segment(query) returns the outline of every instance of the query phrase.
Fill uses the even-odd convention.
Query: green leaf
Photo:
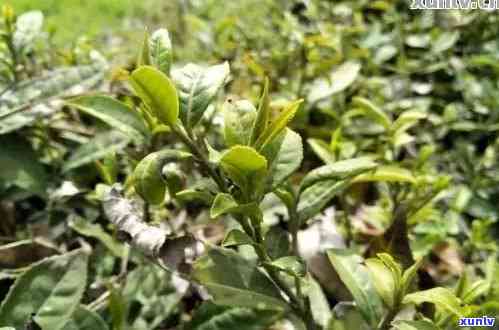
[[[278,116],[262,133],[254,144],[256,149],[260,150],[265,147],[268,143],[272,142],[286,127],[288,124],[294,117],[300,105],[304,101],[301,99],[296,101],[289,103],[282,111]]]
[[[130,76],[130,82],[135,92],[149,108],[154,115],[164,124],[172,125],[176,124],[179,113],[179,102],[177,90],[171,80],[163,73],[154,67],[148,66],[141,66],[132,72]]]
[[[409,110],[404,112],[397,118],[393,124],[392,131],[397,132],[405,131],[412,127],[413,126],[419,121],[427,117],[427,115],[425,112],[413,110]]]
[[[389,130],[392,124],[391,120],[386,113],[368,100],[364,98],[360,97],[353,97],[353,104],[358,107],[363,111],[365,115],[372,119],[382,126],[387,130]]]
[[[222,247],[227,247],[243,245],[251,245],[254,243],[252,239],[245,233],[242,231],[237,229],[233,229],[227,234],[222,243]]]
[[[397,321],[393,324],[395,329],[400,330],[439,330],[440,328],[432,322],[424,320],[412,321],[408,321],[402,320],[404,321]]]
[[[149,39],[149,52],[151,60],[151,64],[161,71],[167,75],[169,75],[172,62],[172,44],[170,39],[169,34],[167,29],[162,28],[157,30],[153,32]]]
[[[247,308],[219,306],[209,302],[204,302],[194,313],[192,320],[187,326],[185,330],[257,330],[266,329],[281,317],[281,314],[271,310],[251,309]]]
[[[81,249],[64,255],[48,258],[35,264],[19,277],[9,291],[5,299],[0,306],[0,324],[11,325],[17,328],[22,328],[27,320],[34,314],[34,321],[44,329],[57,330],[63,328],[78,307],[83,293],[86,286],[88,254]]]
[[[269,80],[266,76],[265,80],[262,94],[260,98],[256,119],[254,120],[254,124],[251,133],[249,144],[254,145],[257,140],[267,127],[269,123],[271,113],[269,91]]]
[[[358,77],[361,67],[359,63],[355,61],[346,61],[346,62],[337,67],[331,74],[329,80],[321,79],[316,80],[312,86],[311,91],[308,97],[308,101],[311,103],[315,103],[328,98],[348,88]]]
[[[340,161],[317,168],[308,173],[303,179],[300,186],[300,191],[302,191],[314,184],[321,181],[328,180],[337,180],[335,181],[343,180],[361,173],[375,168],[377,164],[369,158],[365,157],[361,157]]]
[[[381,260],[372,258],[374,259],[367,259],[365,262],[372,280],[372,282],[377,292],[386,304],[388,308],[393,308],[395,301],[396,291],[397,293],[396,281],[392,272],[384,264]]]
[[[297,210],[298,216],[301,223],[311,218],[322,210],[332,198],[349,185],[348,181],[327,180],[316,183],[304,190],[300,195]]]
[[[107,325],[103,319],[97,313],[92,311],[86,307],[80,305],[75,311],[71,317],[68,323],[67,322],[61,330],[107,330],[109,329]]]
[[[8,185],[14,185],[18,187],[41,196],[45,196],[48,183],[48,176],[45,169],[35,153],[27,142],[14,136],[2,136],[0,148],[0,182],[4,182]]]
[[[290,243],[289,236],[288,232],[278,226],[274,226],[269,229],[265,235],[264,243],[265,249],[271,258],[273,260],[290,254]]]
[[[15,88],[9,89],[0,96],[0,134],[5,134],[16,130],[35,122],[40,118],[49,116],[61,107],[54,105],[46,106],[50,101],[55,100],[62,96],[71,95],[87,90],[95,85],[102,80],[106,71],[106,63],[96,62],[95,64],[75,67],[54,69],[43,76],[30,80],[26,80],[16,85]]]
[[[306,272],[306,266],[304,262],[299,257],[293,256],[285,256],[268,263],[272,267],[278,270],[286,273],[292,276],[296,276],[301,277],[305,276]]]
[[[319,283],[312,277],[308,277],[307,280],[308,284],[307,293],[310,303],[310,309],[315,322],[321,326],[325,329],[327,329],[327,326],[332,316],[331,309],[326,296],[321,287]]]
[[[246,146],[237,145],[230,148],[230,149],[223,153],[221,160],[222,167],[227,167],[234,168],[238,170],[243,174],[247,174],[253,172],[263,169],[267,168],[267,160],[260,154],[254,149]]]
[[[204,286],[213,297],[216,304],[241,307],[247,307],[272,310],[277,311],[283,311],[287,310],[287,303],[282,299],[279,291],[274,285],[272,281],[258,269],[253,261],[245,259],[240,256],[234,251],[220,248],[213,248],[204,256],[195,261],[193,276],[197,280]]]
[[[416,292],[406,295],[403,300],[403,304],[414,304],[418,305],[425,302],[432,303],[444,310],[460,317],[462,317],[462,312],[461,303],[460,299],[455,296],[452,291],[446,288],[440,287],[430,289]]]
[[[423,258],[421,258],[418,260],[410,267],[403,272],[402,278],[401,283],[402,281],[402,295],[405,295],[408,291],[413,281],[413,280],[417,274],[418,269],[420,268],[423,262]]]
[[[262,154],[268,159],[270,164],[269,169],[269,180],[273,188],[277,187],[283,182],[299,168],[303,159],[303,148],[301,136],[295,132],[288,128],[281,134],[283,136],[275,139],[272,143],[268,144],[266,148],[262,150]]]
[[[130,140],[120,132],[116,131],[108,131],[110,132],[99,133],[91,140],[77,148],[70,156],[64,164],[62,170],[65,172],[88,164],[101,159],[115,152],[122,150],[129,144]]]
[[[340,278],[352,295],[356,303],[358,308],[366,321],[373,327],[379,322],[382,314],[382,303],[373,286],[366,268],[362,264],[362,258],[358,255],[349,250],[332,249],[327,252],[330,261],[334,267]]]
[[[77,217],[70,221],[68,226],[80,234],[85,236],[94,238],[100,241],[114,256],[119,257],[123,257],[123,245],[116,241],[113,237],[103,230],[103,228],[98,224],[92,223],[85,219],[80,217]]]
[[[218,193],[213,202],[212,206],[210,210],[210,218],[216,218],[222,215],[231,213],[240,214],[244,214],[253,216],[259,219],[262,219],[261,211],[255,203],[242,204],[238,204],[236,200],[229,194],[223,193]]]
[[[330,149],[327,143],[323,141],[318,139],[310,138],[311,139],[307,139],[307,142],[314,152],[323,162],[327,164],[331,164],[335,162],[336,158],[334,154]]]
[[[219,193],[215,198],[212,206],[210,210],[210,218],[216,218],[224,214],[231,212],[239,207],[239,205],[235,199],[229,194],[223,193]]]
[[[67,102],[68,105],[73,106],[77,109],[101,120],[110,126],[124,133],[131,138],[139,142],[150,137],[150,132],[146,125],[144,120],[139,113],[125,104],[107,96],[101,95],[96,95],[92,96],[85,96],[74,98]]]
[[[213,101],[218,92],[224,85],[228,77],[230,70],[229,65],[226,61],[225,63],[208,67],[204,67],[193,64],[188,64],[182,68],[172,71],[172,78],[178,88],[180,101],[180,117],[183,123],[188,127],[192,127],[196,125],[202,117],[209,104]]]
[[[453,31],[451,32],[444,32],[433,42],[432,43],[432,49],[431,49],[433,53],[440,53],[445,51],[451,48],[458,40],[460,35],[458,31]]]
[[[143,199],[152,204],[159,204],[164,200],[168,183],[163,179],[162,170],[167,163],[171,161],[186,159],[192,156],[190,153],[174,150],[162,150],[150,154],[143,158],[136,167],[133,173],[133,181],[135,190]]]
[[[136,62],[137,67],[145,65],[151,65],[151,60],[149,42],[149,34],[147,29],[145,29],[144,34],[144,36],[142,46],[140,52],[138,56],[137,63]]]
[[[353,182],[398,182],[416,184],[416,179],[409,170],[399,167],[387,165],[385,166],[378,166],[374,171],[367,173],[359,175],[353,179]]]
[[[248,145],[250,142],[250,136],[252,128],[254,124],[255,118],[257,115],[256,110],[250,102],[246,100],[233,101],[232,99],[229,99],[224,102],[223,108],[224,124],[224,137],[225,143],[228,147],[236,145]]]

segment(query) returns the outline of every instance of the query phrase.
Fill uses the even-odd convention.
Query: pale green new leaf
[[[273,141],[286,127],[291,120],[292,120],[304,99],[301,99],[296,101],[289,103],[275,119],[261,134],[255,143],[255,147],[259,150],[263,148],[269,143]]]
[[[235,101],[231,99],[227,99],[223,105],[224,127],[224,138],[226,146],[241,145],[250,145],[250,137],[257,113],[255,108],[252,103],[246,100],[241,100]]]
[[[300,167],[303,157],[303,148],[301,136],[289,128],[287,128],[282,134],[266,147],[262,150],[262,154],[267,158],[270,164],[269,169],[269,181],[274,189],[283,182]]]
[[[133,182],[135,190],[143,199],[152,204],[159,204],[164,200],[167,187],[167,183],[163,177],[162,172],[163,167],[170,161],[180,160],[188,158],[192,156],[190,153],[174,150],[162,150],[150,154],[141,160],[134,170],[133,175]]]
[[[395,300],[396,290],[397,292],[396,282],[394,276],[390,270],[384,264],[381,260],[372,258],[374,259],[368,259],[365,261],[366,265],[369,270],[369,275],[371,276],[372,282],[377,292],[386,304],[388,308],[393,308]]]
[[[74,98],[67,102],[68,105],[73,106],[77,109],[101,120],[110,126],[122,132],[136,141],[142,141],[150,137],[150,133],[141,115],[135,110],[125,104],[110,97],[102,95],[95,95],[93,96],[85,96]]]
[[[34,313],[34,321],[44,329],[58,330],[63,328],[78,307],[83,293],[86,286],[88,257],[87,252],[80,250],[62,255],[45,259],[35,264],[19,277],[9,291],[5,299],[0,306],[0,324],[13,326],[22,329],[25,323]]]
[[[78,147],[70,156],[64,164],[62,170],[65,172],[93,162],[101,159],[113,153],[124,149],[130,142],[129,138],[117,131],[110,131],[108,132],[100,133],[95,136],[88,142]]]
[[[366,268],[362,264],[362,257],[349,250],[332,249],[327,252],[330,261],[341,279],[352,295],[356,303],[358,308],[365,319],[373,328],[380,320],[382,313],[382,303],[373,286]]]
[[[254,149],[246,146],[237,145],[232,147],[228,150],[224,152],[221,158],[221,163],[222,167],[226,166],[235,168],[241,172],[241,173],[246,174],[257,171],[263,169],[267,168],[267,160],[260,154]]]
[[[321,181],[328,180],[337,180],[335,181],[343,180],[361,173],[375,168],[377,164],[369,158],[365,157],[361,157],[335,162],[331,164],[322,166],[313,170],[306,175],[303,179],[300,186],[300,191],[302,191],[314,184]]]
[[[403,304],[414,304],[418,305],[425,302],[434,304],[440,308],[460,317],[462,317],[462,312],[461,303],[460,299],[456,297],[452,291],[446,288],[440,287],[430,289],[416,292],[406,295],[403,300]]]
[[[269,80],[267,76],[265,79],[262,95],[261,95],[257,112],[257,116],[254,123],[251,133],[249,144],[253,146],[259,137],[265,130],[269,124],[270,118],[271,113],[269,91]]]
[[[402,294],[403,294],[407,293],[414,279],[417,274],[418,269],[420,268],[423,262],[423,258],[420,258],[410,267],[403,272],[402,279]]]
[[[353,104],[360,108],[364,113],[367,116],[375,121],[382,126],[387,130],[389,130],[392,124],[391,120],[385,112],[381,109],[368,100],[364,98],[360,97],[353,97]]]
[[[229,75],[230,70],[228,62],[226,62],[222,64],[206,67],[201,66],[194,64],[188,64],[182,68],[176,70],[172,70],[172,79],[175,83],[178,89],[180,101],[180,117],[182,122],[188,127],[192,127],[196,125],[202,117],[209,104],[213,101],[218,92],[224,85]]]
[[[154,66],[167,75],[169,75],[172,62],[172,44],[169,35],[168,30],[163,28],[157,30],[153,32],[149,39],[149,53],[152,64]]]
[[[130,77],[130,82],[135,92],[149,108],[154,115],[164,124],[172,125],[176,124],[179,113],[179,102],[177,90],[172,82],[164,73],[153,67],[149,66],[142,66],[133,71]]]
[[[357,176],[353,179],[353,182],[398,182],[416,184],[416,179],[410,171],[406,169],[400,167],[389,165],[384,166],[379,166],[374,170],[368,173],[361,174]]]

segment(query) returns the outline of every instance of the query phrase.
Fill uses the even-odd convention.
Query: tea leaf
[[[135,92],[149,108],[154,115],[164,124],[172,125],[176,124],[179,113],[179,103],[177,90],[171,80],[163,73],[154,67],[148,66],[142,66],[133,71],[130,77],[130,82]]]
[[[387,165],[377,167],[374,171],[367,173],[361,174],[354,178],[352,182],[399,182],[415,184],[416,183],[416,179],[409,170],[399,167]]]
[[[377,259],[367,259],[365,262],[372,280],[372,282],[377,292],[386,304],[388,308],[393,308],[395,301],[395,296],[398,289],[396,286],[396,282],[392,273],[384,264],[381,260]]]
[[[110,131],[108,132],[100,133],[87,143],[81,145],[72,153],[63,166],[63,172],[65,172],[88,164],[101,159],[115,152],[122,150],[129,144],[130,140],[120,132],[116,131]]]
[[[95,312],[90,310],[82,305],[80,305],[75,311],[71,317],[68,323],[67,322],[61,330],[107,330],[109,329],[107,325],[103,319]]]
[[[46,195],[46,190],[48,183],[48,176],[44,167],[41,163],[37,161],[38,157],[32,149],[30,145],[22,140],[16,139],[16,136],[3,136],[0,148],[0,182],[4,182],[8,185],[14,185],[32,193],[42,196]]]
[[[174,150],[162,150],[150,154],[143,158],[136,167],[133,173],[133,181],[135,190],[143,199],[152,204],[158,204],[164,201],[167,185],[167,184],[162,174],[162,169],[169,161],[186,159],[192,156],[190,153]]]
[[[265,129],[254,144],[256,149],[260,150],[273,140],[285,129],[288,124],[294,117],[303,100],[301,99],[290,103],[287,105],[273,122]]]
[[[235,168],[244,174],[257,171],[263,169],[267,168],[267,160],[260,154],[254,149],[246,146],[237,145],[232,147],[227,151],[223,153],[221,160],[222,167],[231,167]]]
[[[348,186],[349,182],[345,181],[329,180],[321,181],[305,189],[300,195],[297,210],[298,215],[301,222],[311,218],[322,210],[331,199]]]
[[[168,30],[164,29],[159,29],[153,32],[149,39],[149,52],[151,60],[151,64],[167,75],[169,75],[172,62],[172,46],[168,31]]]
[[[461,301],[449,289],[441,287],[438,287],[430,289],[416,292],[406,295],[403,300],[403,304],[414,304],[418,305],[425,302],[432,303],[441,308],[447,311],[460,317],[462,317]]]
[[[234,251],[220,248],[214,248],[209,251],[207,255],[199,259],[195,262],[193,275],[208,291],[213,297],[215,303],[221,305],[257,308],[278,311],[284,311],[288,309],[287,305],[281,297],[279,292],[272,282],[257,268],[254,262],[243,258]]]
[[[254,123],[251,133],[251,137],[249,143],[250,145],[254,145],[254,144],[267,127],[269,123],[270,119],[270,111],[269,84],[269,80],[267,76],[264,83],[262,95],[261,95],[258,107],[257,116]]]
[[[365,319],[371,326],[375,327],[378,321],[380,320],[382,311],[380,299],[373,287],[366,269],[362,264],[362,258],[349,250],[332,249],[327,252],[328,257],[338,274],[340,278],[352,295],[361,313]]]
[[[102,95],[97,95],[93,96],[84,96],[71,99],[67,104],[74,107],[79,110],[103,121],[110,126],[124,133],[128,136],[136,141],[143,141],[150,136],[150,132],[146,125],[144,120],[138,112],[124,104],[110,97]]]
[[[281,314],[272,310],[250,309],[251,308],[229,307],[216,305],[210,302],[204,302],[194,314],[191,322],[187,325],[187,330],[252,330],[265,329],[267,328],[280,318]]]
[[[375,121],[382,126],[387,130],[391,129],[390,128],[392,123],[390,118],[379,108],[367,99],[360,97],[354,97],[353,104],[363,110],[364,114]]]
[[[182,122],[188,127],[192,127],[196,125],[202,117],[209,104],[213,101],[218,92],[223,86],[226,81],[230,71],[229,65],[226,61],[225,63],[208,67],[204,67],[193,64],[188,64],[182,68],[172,71],[172,79],[178,88],[180,101],[180,117]]]
[[[19,277],[11,288],[5,299],[0,306],[0,324],[12,325],[17,328],[23,328],[25,322],[34,314],[34,321],[44,329],[51,329],[55,330],[62,329],[77,308],[81,297],[86,286],[88,256],[86,252],[79,250],[64,255],[48,258],[35,264]]]
[[[227,247],[243,245],[249,245],[253,244],[253,240],[245,233],[242,231],[237,229],[233,229],[227,234],[222,243],[222,247]]]
[[[306,175],[303,179],[300,186],[300,191],[302,191],[314,184],[321,181],[328,180],[343,180],[375,168],[377,164],[369,158],[365,157],[359,157],[361,158],[356,158],[335,162],[329,165],[322,166],[313,170]]]

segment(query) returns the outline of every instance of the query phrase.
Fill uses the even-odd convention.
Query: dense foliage
[[[498,15],[491,11],[411,11],[405,1],[256,1],[176,1],[163,5],[146,2],[156,13],[144,15],[151,28],[134,31],[140,42],[110,29],[102,39],[79,38],[67,44],[57,39],[58,28],[46,28],[42,11],[15,12],[9,4],[2,7],[0,31],[0,320],[0,329],[90,330],[161,329],[455,329],[461,317],[499,316],[499,274],[497,253],[499,118]],[[127,12],[141,10],[111,1],[106,5]]]

